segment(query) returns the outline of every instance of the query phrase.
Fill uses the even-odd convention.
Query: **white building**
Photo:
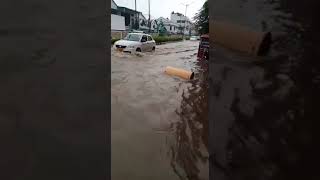
[[[178,25],[172,21],[168,18],[165,18],[161,17],[157,19],[158,25],[161,21],[169,34],[177,34],[178,32]]]
[[[125,17],[119,15],[119,13],[117,13],[117,9],[118,7],[116,3],[115,4],[114,0],[111,0],[111,11],[112,9],[111,18],[111,31],[124,31],[125,29]]]
[[[117,4],[113,1],[115,0],[111,0],[111,9],[115,9],[116,11],[117,8]]]
[[[141,27],[140,23],[139,24],[135,24],[136,20],[135,19],[139,17],[139,22],[146,21],[145,20],[145,17],[143,16],[141,12],[130,9],[126,7],[122,7],[117,5],[114,1],[115,0],[111,0],[111,14],[120,16],[124,17],[124,22],[126,31],[130,31],[137,28],[137,30]],[[122,20],[120,20],[121,22],[122,25]],[[135,26],[138,25],[140,26]],[[113,19],[115,19],[114,17]],[[120,19],[119,17],[118,19]],[[116,23],[115,21],[114,23]],[[143,26],[142,27],[143,29]]]
[[[125,17],[117,15],[111,14],[111,31],[124,31],[126,30],[125,25]]]
[[[153,32],[157,32],[158,24],[158,20],[157,19],[153,19],[152,21],[151,19],[151,31]]]
[[[125,24],[125,18],[124,16],[120,16],[120,13],[117,11],[118,7],[116,3],[112,0],[111,1],[111,32],[111,36],[115,36],[116,33],[118,33],[121,39],[123,35],[123,33],[126,29]]]
[[[171,12],[171,18],[170,16],[171,21],[177,24],[178,28],[178,33],[184,33],[185,35],[189,35],[191,31],[191,27],[192,23],[189,18],[180,13]]]
[[[141,30],[147,32],[148,32],[149,28],[148,23],[148,21],[142,13],[140,11],[139,16],[139,30]]]

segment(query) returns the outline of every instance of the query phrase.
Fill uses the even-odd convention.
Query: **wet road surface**
[[[182,42],[170,43],[162,45],[158,45],[155,52],[132,54],[125,54],[112,51],[111,66],[112,80],[111,89],[112,129],[111,133],[112,145],[112,179],[119,180],[124,180],[128,179],[133,180],[171,180],[180,179],[205,180],[209,178],[207,133],[208,135],[207,108],[207,91],[208,85],[206,79],[206,72],[207,68],[206,64],[197,62],[196,57],[199,41],[184,41]],[[164,72],[166,66],[170,66],[190,70],[195,72],[195,78],[192,80],[185,80],[167,75]]]
[[[258,31],[272,31],[275,36],[270,54],[263,58],[254,58],[214,45],[210,53],[209,77],[210,112],[211,116],[210,123],[210,159],[212,179],[219,180],[228,179],[232,180],[283,179],[318,179],[318,175],[312,162],[319,162],[314,158],[317,154],[312,147],[314,135],[318,134],[313,125],[317,124],[319,117],[315,108],[319,106],[319,63],[314,60],[319,58],[319,36],[312,21],[311,12],[304,14],[299,6],[304,4],[298,1],[262,0],[251,1],[243,0],[221,0],[211,2],[210,11],[217,20],[231,21],[238,24],[247,26]],[[312,8],[311,1],[302,7],[307,7],[314,12],[318,8]]]

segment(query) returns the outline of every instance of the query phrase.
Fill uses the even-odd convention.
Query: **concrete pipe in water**
[[[258,56],[263,56],[267,54],[270,48],[272,41],[272,37],[271,32],[257,32],[241,26],[225,22],[219,21],[214,20],[212,27],[212,32],[210,29],[210,37],[213,37],[213,42],[234,50],[240,51],[251,55]]]
[[[166,74],[180,77],[184,79],[189,79],[187,80],[193,79],[194,75],[194,72],[189,71],[182,69],[176,68],[169,66],[167,66],[165,70],[165,72]]]

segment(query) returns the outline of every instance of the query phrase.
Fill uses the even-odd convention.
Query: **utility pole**
[[[186,14],[187,12],[187,8],[189,5],[190,4],[186,4],[185,15],[184,28],[183,37],[184,37],[185,33],[186,25],[187,18]],[[183,39],[184,39],[184,38],[183,38]]]
[[[182,30],[181,19],[181,15],[180,17],[180,24],[179,25],[180,31],[182,34]]]
[[[134,26],[135,30],[137,26],[136,21],[137,23],[137,14],[135,14],[135,16],[134,20],[135,19]],[[135,13],[137,12],[136,5],[136,0],[135,1]]]
[[[151,25],[150,12],[150,0],[148,0],[149,12],[149,18],[148,23],[149,29],[149,33],[151,33]]]
[[[185,6],[186,6],[185,13],[185,18],[183,32],[183,40],[184,38],[185,30],[186,26],[187,16],[186,17],[187,11],[187,7],[193,3],[194,1],[188,4],[186,4],[180,3]]]

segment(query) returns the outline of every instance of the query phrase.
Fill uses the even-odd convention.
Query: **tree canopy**
[[[208,0],[203,4],[203,5],[199,12],[194,16],[195,24],[195,26],[199,34],[204,34],[209,33],[209,17],[208,4]]]
[[[167,30],[164,25],[161,19],[158,25],[158,29],[160,37],[161,36],[165,35],[167,32]]]

